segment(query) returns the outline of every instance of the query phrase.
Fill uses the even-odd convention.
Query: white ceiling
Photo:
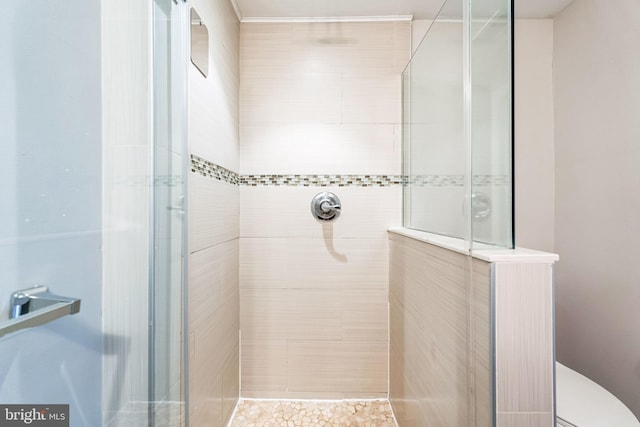
[[[413,15],[415,19],[433,19],[437,14],[443,3],[443,0],[231,0],[236,2],[243,18],[285,18],[362,17],[400,15]],[[574,0],[515,0],[516,17],[523,18],[549,18],[564,8]],[[488,0],[495,4],[497,0]]]

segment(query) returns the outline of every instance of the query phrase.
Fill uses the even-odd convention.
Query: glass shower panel
[[[404,89],[403,127],[404,151],[404,222],[407,227],[461,238],[465,237],[466,228],[464,212],[464,181],[466,158],[463,121],[463,26],[462,21],[463,1],[451,0],[445,4],[415,52],[403,75]]]
[[[0,196],[4,202],[0,215],[0,426],[5,424],[3,404],[21,405],[15,411],[67,404],[70,427],[136,427],[184,425],[184,391],[182,260],[184,244],[182,201],[185,164],[182,155],[186,106],[185,45],[187,5],[167,0],[164,18],[158,13],[151,19],[151,2],[69,0],[65,2],[33,1],[6,1],[0,19],[0,140],[4,149],[0,161]],[[39,314],[37,310],[10,320],[10,297],[15,291],[46,285],[54,294],[81,299],[79,312],[39,325],[15,331],[12,327]],[[154,42],[156,63],[150,62],[151,25],[157,30]],[[152,108],[152,80],[156,89]]]
[[[512,0],[451,0],[446,2],[413,55],[403,75],[403,135],[404,223],[406,227],[462,239],[466,250],[491,246],[513,248],[512,141]]]
[[[185,210],[185,185],[184,172],[186,168],[184,155],[186,136],[186,79],[187,61],[186,54],[187,6],[177,7],[173,0],[154,0],[154,191],[152,276],[150,294],[150,308],[151,324],[149,373],[150,379],[150,414],[153,418],[153,425],[176,427],[185,424],[185,357],[183,335],[185,272],[184,256],[186,219]]]
[[[502,247],[513,248],[512,175],[512,35],[511,0],[484,0],[471,2],[470,34],[471,126],[472,175],[471,216],[473,247],[480,248],[487,244]]]
[[[10,295],[18,290],[46,285],[52,293],[82,299],[79,312],[30,329],[23,329],[0,337],[0,405],[17,404],[27,411],[35,405],[68,404],[71,426],[100,426],[102,421],[102,305],[101,94],[101,15],[100,2],[75,0],[62,3],[45,0],[3,1],[0,19],[0,181],[0,330],[8,324]],[[5,425],[6,412],[4,407],[0,411],[0,424]]]

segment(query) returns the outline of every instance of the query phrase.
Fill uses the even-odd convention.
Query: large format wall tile
[[[553,409],[553,396],[548,391],[553,389],[554,366],[553,361],[553,347],[552,286],[543,286],[552,282],[552,264],[515,264],[499,263],[495,265],[496,295],[496,330],[497,412],[530,412],[551,413]]]
[[[239,234],[239,195],[237,186],[192,173],[189,177],[189,248],[191,253],[223,242],[238,238]]]
[[[248,397],[309,398],[384,397],[387,392],[388,330],[388,247],[386,229],[401,223],[401,195],[400,74],[409,59],[410,23],[380,23],[324,23],[242,24],[240,47],[240,172],[246,179],[240,189],[240,270],[242,349],[242,394]],[[342,201],[341,217],[330,223],[318,222],[309,211],[313,196],[322,191],[334,191]],[[341,175],[342,187],[335,181],[327,188],[312,180],[321,175]],[[312,175],[287,181],[289,175]],[[268,349],[263,357],[260,348]]]
[[[382,239],[338,239],[298,238],[243,238],[241,241],[240,258],[241,289],[260,288],[341,289],[386,290],[388,281],[387,250],[387,241]]]
[[[243,24],[241,30],[240,85],[240,128],[241,170],[243,174],[277,173],[302,174],[338,173],[347,174],[400,174],[400,142],[401,105],[400,74],[409,60],[409,23],[371,23]]]
[[[401,186],[381,187],[279,187],[270,186],[254,187],[243,186],[240,190],[241,205],[240,220],[240,237],[297,237],[334,239],[345,238],[370,238],[387,239],[386,230],[390,227],[401,225],[401,216],[402,190]],[[333,191],[340,199],[342,206],[340,217],[335,221],[324,223],[315,219],[311,213],[310,204],[314,196],[321,191]]]
[[[189,174],[189,290],[189,405],[190,425],[225,427],[239,397],[239,350],[239,186],[199,171]],[[189,62],[189,147],[191,156],[203,164],[216,164],[236,174],[239,169],[239,48],[240,24],[231,3],[225,0],[192,0],[192,4],[209,30],[209,73],[206,78]]]
[[[240,75],[239,70],[239,37],[240,27],[231,4],[227,1],[215,1],[195,0],[192,5],[207,26],[209,33],[209,74],[206,79],[193,65],[189,63],[189,140],[191,153],[232,170],[238,170],[238,153],[237,149],[239,118],[239,100],[238,91]]]
[[[387,298],[386,291],[328,289],[324,290],[300,289],[242,289],[241,294],[241,319],[243,340],[296,340],[303,339],[336,340],[344,339],[366,341],[384,341],[388,339],[386,314],[387,310]]]
[[[491,425],[495,417],[498,427],[515,425],[530,426],[551,425],[553,410],[553,359],[552,272],[554,255],[538,256],[539,262],[505,250],[503,259],[491,263],[465,254],[447,250],[422,241],[390,233],[390,398],[400,425],[429,425],[440,426],[467,425],[467,419],[474,420],[474,425]]]
[[[469,300],[468,275],[469,269],[466,256],[402,237],[391,235],[390,273],[391,347],[391,401],[399,409],[396,415],[400,424],[449,426],[466,424],[468,414],[469,348]]]
[[[499,413],[497,417],[497,424],[501,427],[547,427],[555,425],[555,421],[551,413]]]
[[[240,130],[242,144],[240,150],[241,174],[354,174],[363,175],[376,174],[399,175],[401,171],[401,124],[387,121],[376,123],[343,123],[333,121],[329,123],[271,122],[266,123],[258,122],[243,124]]]
[[[364,397],[385,397],[387,393],[387,341],[376,341],[368,342],[348,340],[333,341],[301,340],[288,343],[287,385],[289,392],[326,393],[337,398],[350,397],[356,395]]]
[[[280,393],[286,390],[287,378],[287,339],[282,339],[278,340],[273,338],[259,339],[247,339],[243,337],[241,345],[242,387],[242,391],[243,397],[268,397],[270,392]]]

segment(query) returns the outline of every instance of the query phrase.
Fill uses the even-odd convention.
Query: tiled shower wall
[[[390,364],[390,398],[399,425],[436,425],[443,426],[466,425],[489,426],[494,418],[497,427],[540,427],[553,425],[554,396],[553,377],[554,350],[553,345],[552,288],[553,262],[557,259],[555,255],[522,250],[489,260],[474,258],[393,231],[390,235],[390,317],[391,339]]]
[[[194,167],[189,177],[189,321],[189,405],[190,425],[225,426],[239,396],[239,307],[238,274],[239,198],[238,186],[218,176],[198,173]],[[190,3],[198,12],[209,31],[209,74],[206,79],[193,65],[189,63],[189,142],[191,155],[223,167],[232,174],[238,172],[238,57],[239,23],[231,4],[225,0],[206,1],[194,0]]]
[[[419,426],[429,425],[440,426],[474,425],[489,426],[492,420],[490,334],[489,318],[490,306],[490,289],[489,264],[472,259],[465,255],[404,236],[390,233],[390,322],[391,334],[390,357],[390,399],[399,424]]]
[[[401,223],[401,125],[400,75],[410,55],[410,24],[406,22],[380,22],[376,23],[245,23],[241,24],[240,99],[240,298],[242,342],[242,395],[248,397],[311,398],[380,397],[387,396],[388,308],[388,247],[386,229]],[[317,192],[334,191],[342,201],[342,213],[336,222],[321,224],[310,213],[310,201]]]

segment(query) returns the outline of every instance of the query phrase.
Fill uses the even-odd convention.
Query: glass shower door
[[[0,422],[31,418],[31,426],[41,425],[42,417],[56,417],[60,426],[85,427],[185,426],[184,406],[183,305],[184,200],[183,123],[186,79],[180,73],[180,50],[184,40],[186,5],[167,0],[164,16],[154,3],[119,0],[71,0],[60,3],[47,0],[7,1],[0,16],[0,198]],[[30,300],[16,309],[10,297],[18,291],[31,294],[37,285],[61,296],[80,300],[79,307],[69,304],[68,315],[62,316],[65,303]]]
[[[153,10],[154,18],[154,149],[154,187],[152,281],[150,296],[151,319],[149,376],[152,425],[163,426],[175,426],[186,425],[188,415],[185,409],[187,372],[185,368],[186,350],[183,332],[185,323],[186,281],[186,183],[184,172],[188,166],[184,155],[186,138],[186,111],[187,19],[188,7],[174,0],[154,0]]]
[[[72,426],[98,426],[102,424],[102,359],[103,345],[102,322],[102,185],[100,27],[100,2],[77,0],[62,3],[43,0],[4,2],[0,23],[0,203],[0,331],[10,323],[10,296],[17,291],[44,285],[53,293],[82,300],[79,312],[37,327],[4,334],[0,341],[0,425],[7,419],[32,416],[37,417],[30,425],[37,426],[43,417],[70,418]],[[68,405],[68,409],[54,408],[53,404]],[[30,302],[32,317],[36,311],[35,303]]]

